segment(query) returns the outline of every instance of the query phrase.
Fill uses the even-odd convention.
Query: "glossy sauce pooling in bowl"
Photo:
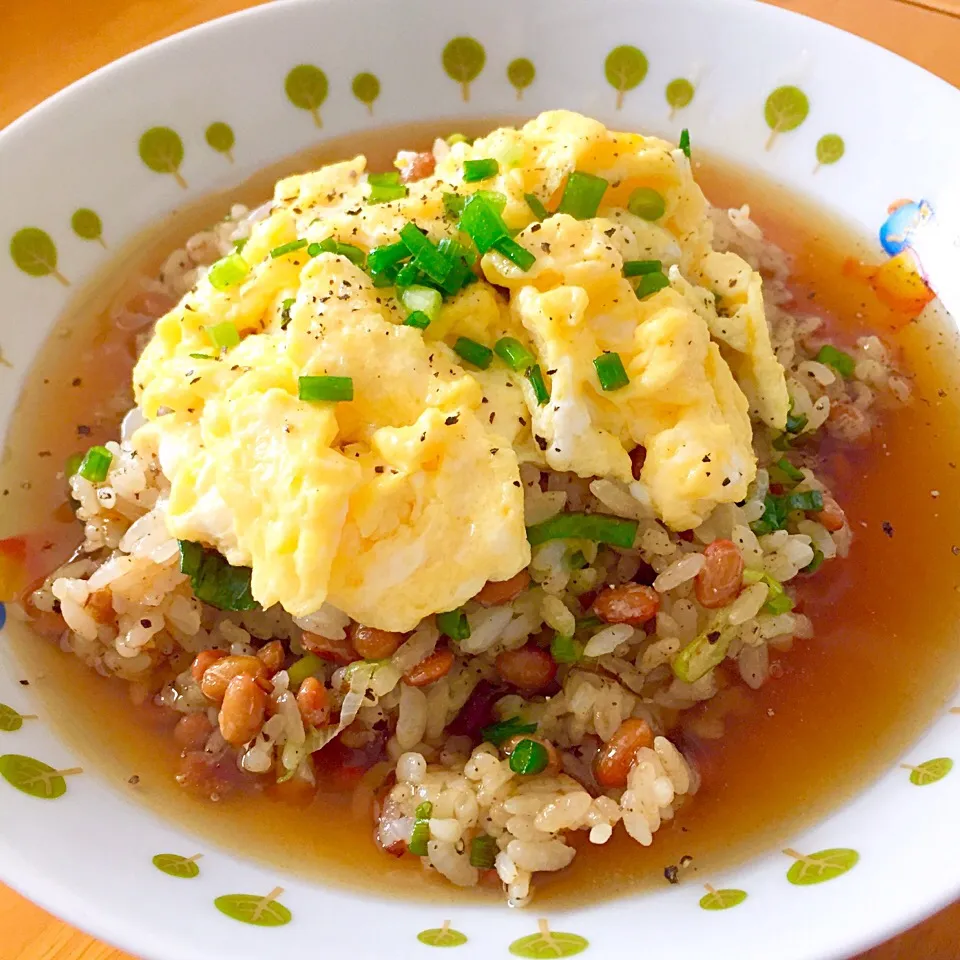
[[[641,883],[664,883],[664,868],[685,863],[681,876],[709,880],[709,871],[763,847],[786,842],[793,831],[851,794],[901,749],[942,703],[956,676],[955,627],[960,611],[960,561],[951,548],[960,545],[960,444],[953,372],[957,362],[953,343],[939,319],[906,325],[877,300],[868,286],[843,275],[846,256],[869,258],[856,240],[819,212],[805,209],[796,198],[706,160],[696,174],[708,197],[720,206],[748,203],[769,237],[795,255],[795,295],[801,309],[827,316],[830,335],[847,345],[864,333],[877,333],[901,352],[900,366],[912,379],[913,403],[887,413],[869,445],[855,448],[824,445],[821,472],[852,520],[855,536],[851,554],[799,588],[804,610],[814,621],[817,636],[778,658],[769,682],[756,692],[733,680],[712,702],[684,717],[677,734],[703,771],[703,788],[647,851],[620,837],[576,860],[569,870],[540,882],[537,897],[574,900],[623,892]],[[399,879],[408,894],[463,897],[434,885],[412,858],[388,859],[373,844],[368,803],[355,803],[353,792],[363,767],[350,767],[355,758],[323,754],[321,795],[305,810],[242,792],[216,805],[199,804],[174,784],[178,758],[168,735],[171,721],[149,706],[127,704],[124,690],[92,674],[44,640],[22,636],[18,642],[26,676],[63,721],[64,737],[91,744],[111,778],[209,840],[316,876],[384,889]],[[229,203],[221,198],[190,211],[111,271],[95,292],[59,325],[33,373],[10,437],[11,456],[3,468],[4,535],[37,530],[40,576],[62,559],[80,536],[55,472],[69,454],[116,435],[118,417],[130,406],[129,375],[134,356],[134,334],[117,330],[102,310],[104,302],[133,273],[153,273],[160,258],[196,230],[222,216]],[[341,142],[285,165],[285,172],[364,151],[373,169],[386,168],[397,149],[426,146],[435,130],[408,128],[379,134],[375,142]],[[268,193],[276,169],[231,195],[253,204]]]

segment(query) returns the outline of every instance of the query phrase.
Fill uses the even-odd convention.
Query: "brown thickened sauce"
[[[713,873],[764,849],[786,846],[794,833],[854,795],[907,747],[951,696],[960,665],[960,408],[957,381],[960,359],[950,323],[937,315],[907,324],[878,300],[868,285],[843,274],[845,258],[876,259],[869,245],[789,192],[713,160],[702,159],[696,175],[707,196],[720,206],[750,203],[755,221],[793,256],[796,311],[824,315],[830,335],[842,346],[874,332],[893,350],[914,391],[913,402],[889,411],[867,445],[851,447],[824,442],[821,472],[849,517],[855,538],[848,559],[828,562],[797,588],[802,610],[812,618],[817,636],[772,657],[774,675],[759,692],[733,678],[716,698],[684,716],[678,735],[702,771],[703,787],[644,849],[619,829],[604,847],[578,841],[581,853],[562,875],[537,875],[536,899],[559,905],[609,898],[666,882],[663,869],[683,863],[682,882],[707,882]],[[371,810],[354,810],[342,776],[322,774],[324,789],[310,806],[300,809],[259,794],[236,794],[217,804],[199,801],[174,783],[179,756],[170,735],[171,721],[153,707],[131,705],[123,685],[100,677],[11,620],[7,623],[22,669],[66,739],[118,787],[197,835],[198,849],[213,844],[317,879],[417,898],[460,902],[466,897],[499,898],[498,883],[467,893],[428,876],[414,857],[392,858],[374,847]],[[122,255],[59,323],[27,382],[0,473],[0,536],[39,531],[41,576],[68,555],[81,533],[66,503],[62,467],[67,455],[116,436],[119,419],[132,402],[128,376],[134,359],[132,335],[116,330],[104,311],[132,274],[153,274],[166,253],[229,210],[230,200],[219,196],[180,214]],[[276,177],[365,151],[372,169],[387,169],[397,149],[427,148],[434,135],[450,131],[434,124],[345,139],[280,164],[229,194],[252,206],[267,196]],[[462,126],[468,135],[492,128],[490,121]],[[720,724],[724,736],[710,740],[697,733]]]

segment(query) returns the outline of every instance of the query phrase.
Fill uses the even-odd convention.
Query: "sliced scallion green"
[[[521,270],[525,272],[531,268],[536,261],[535,255],[509,237],[502,237],[493,244],[493,248],[508,259]]]
[[[522,734],[535,733],[537,729],[537,723],[524,723],[518,715],[481,729],[481,740],[490,742],[498,746],[513,737]]]
[[[466,640],[472,635],[465,611],[458,609],[436,614],[437,626],[440,632],[452,640]]]
[[[463,180],[468,183],[477,182],[494,177],[499,171],[499,164],[497,160],[493,158],[485,158],[481,159],[469,160],[464,161],[463,168]]]
[[[420,329],[426,329],[431,322],[429,317],[422,310],[414,310],[404,320],[402,324]]]
[[[446,279],[452,267],[451,261],[445,257],[423,232],[412,222],[404,225],[400,232],[400,239],[414,257],[414,264],[433,281],[441,283]]]
[[[669,279],[663,272],[651,272],[641,275],[635,289],[637,297],[642,300],[671,285]]]
[[[789,494],[785,499],[785,503],[787,511],[792,510],[812,511],[817,512],[822,510],[824,502],[822,493],[817,490],[807,490],[809,491],[796,492]]]
[[[206,360],[211,360],[216,358],[212,355],[203,353],[190,353],[189,357],[193,359]]]
[[[233,253],[219,260],[212,265],[207,273],[207,277],[211,285],[218,290],[225,290],[242,282],[249,272],[250,266],[239,253]]]
[[[540,366],[535,364],[526,371],[526,376],[532,387],[538,406],[543,406],[549,401],[550,397]]]
[[[287,670],[290,686],[297,689],[303,681],[319,672],[323,667],[325,663],[323,659],[309,652],[292,664]]]
[[[453,347],[454,351],[464,360],[480,369],[487,369],[492,362],[493,350],[466,337],[459,337]]]
[[[671,663],[674,674],[683,682],[692,683],[706,675],[710,671],[724,661],[728,647],[737,629],[722,630],[708,629],[680,650]]]
[[[443,192],[442,198],[445,214],[452,219],[458,219],[461,215],[467,198],[458,194],[449,192]]]
[[[844,378],[850,378],[855,372],[855,359],[850,355],[829,344],[822,346],[815,357],[816,361],[830,366]]]
[[[804,474],[789,461],[784,457],[777,460],[774,466],[783,473],[788,480],[798,482],[804,480]]]
[[[549,761],[549,755],[545,746],[537,741],[525,739],[517,743],[510,755],[509,762],[510,769],[515,773],[526,776],[536,775],[547,768]]]
[[[285,330],[291,321],[290,311],[295,302],[295,298],[285,298],[281,303],[281,329]]]
[[[512,337],[502,337],[495,344],[494,351],[513,371],[524,372],[535,363],[535,358],[525,346],[518,340]]]
[[[524,199],[537,220],[542,222],[550,216],[549,212],[541,201],[533,193],[524,193]]]
[[[628,199],[627,208],[631,213],[648,221],[656,221],[665,214],[665,202],[663,196],[657,191],[649,187],[638,187],[633,191]]]
[[[77,472],[84,478],[91,482],[98,483],[105,480],[114,455],[102,445],[95,445],[88,450],[81,460]]]
[[[376,284],[381,277],[386,277],[388,282],[381,285],[391,285],[396,276],[396,272],[400,264],[411,255],[404,242],[398,241],[391,244],[371,249],[367,259],[367,269]]]
[[[608,350],[593,360],[601,388],[605,391],[612,391],[620,389],[628,385],[630,381],[619,354]]]
[[[180,571],[190,577],[194,594],[201,601],[223,610],[241,611],[258,609],[259,605],[251,595],[251,568],[230,566],[222,555],[215,551],[205,549],[201,543],[180,540],[178,544],[180,555]]]
[[[560,513],[549,519],[537,524],[527,527],[527,538],[532,547],[554,539],[579,539],[604,543],[624,549],[632,549],[639,522],[601,514],[569,513]]]
[[[689,160],[691,156],[691,144],[689,131],[687,128],[683,128],[679,140],[678,145],[680,149]]]
[[[786,528],[787,512],[784,508],[783,499],[768,493],[764,500],[764,511],[760,519],[749,524],[752,531],[759,536]]]
[[[608,185],[608,181],[603,178],[587,173],[579,171],[575,171],[570,174],[558,207],[557,213],[567,214],[581,220],[588,219],[595,216]]]
[[[409,852],[416,856],[426,856],[428,852],[428,843],[430,838],[429,823],[433,806],[431,802],[427,801],[418,805],[415,810],[415,821],[408,847]]]
[[[790,434],[799,434],[806,426],[808,422],[808,417],[804,414],[795,414],[791,411],[788,415],[786,420],[785,427],[786,432]]]
[[[662,269],[662,264],[661,260],[649,259],[647,260],[632,260],[624,261],[623,266],[623,275],[626,277],[631,277],[663,272]]]
[[[226,350],[236,346],[240,343],[240,339],[239,334],[234,324],[230,321],[223,321],[223,322],[210,326],[204,328],[207,335],[215,347],[222,350]]]
[[[817,571],[823,563],[825,559],[825,556],[821,550],[815,545],[813,545],[814,556],[810,563],[802,569],[804,573],[811,574]]]
[[[478,869],[493,869],[499,849],[495,838],[486,834],[482,834],[473,838],[470,845],[469,860],[470,865]]]
[[[241,238],[234,241],[233,242],[234,249],[236,253],[241,253],[243,249],[248,242],[249,238]]]
[[[354,395],[353,380],[349,377],[323,375],[321,376],[301,376],[298,380],[298,393],[299,399],[310,402],[340,402],[353,400]]]
[[[394,282],[398,289],[404,288],[416,285],[422,285],[418,282],[424,277],[414,261],[407,261],[397,272],[394,278]]]
[[[280,245],[270,250],[270,258],[276,259],[300,250],[308,246],[308,241],[305,239],[298,239]]]
[[[367,199],[371,205],[395,201],[406,197],[408,193],[407,187],[400,183],[396,183],[380,184],[372,183],[369,195]]]
[[[551,641],[550,652],[555,662],[562,664],[573,663],[581,659],[583,651],[583,646],[571,636],[567,636],[556,633]]]
[[[401,184],[401,176],[399,172],[395,171],[389,171],[387,172],[377,172],[368,174],[368,182],[373,185],[378,186],[395,186]]]
[[[481,254],[491,249],[498,240],[509,237],[509,232],[498,211],[479,191],[466,200],[460,219],[460,227],[474,242]]]

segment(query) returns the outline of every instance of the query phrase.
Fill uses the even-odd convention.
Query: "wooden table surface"
[[[31,0],[0,0],[0,127],[74,80],[130,51],[195,24],[255,4],[264,0]],[[960,0],[769,0],[779,5],[827,21],[894,50],[960,87]],[[125,960],[126,955],[70,927],[0,885],[0,960]],[[960,960],[960,905],[959,901],[928,921],[864,955],[860,960]]]

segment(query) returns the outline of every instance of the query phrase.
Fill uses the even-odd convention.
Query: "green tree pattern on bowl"
[[[475,38],[460,36],[449,41],[444,48],[441,59],[444,71],[451,79],[460,84],[463,102],[470,102],[470,85],[481,73],[486,61],[486,53],[484,48]]]
[[[417,936],[418,940],[428,946],[445,948],[459,946],[467,942],[468,938],[462,933],[451,928],[451,921],[445,920],[440,928],[434,928],[421,931]]]
[[[729,888],[717,890],[709,884],[704,884],[707,893],[699,899],[699,905],[702,909],[710,911],[720,911],[732,908],[742,903],[747,899],[748,895],[744,890]]]
[[[205,140],[211,148],[225,155],[230,162],[234,160],[232,150],[235,144],[235,135],[231,126],[223,121],[218,121],[209,125],[205,132]]]
[[[374,114],[374,104],[379,96],[381,88],[380,81],[372,72],[361,72],[354,77],[351,87],[353,95],[362,103],[366,105],[370,115]]]
[[[644,53],[633,45],[622,45],[613,49],[605,59],[604,71],[607,82],[617,91],[616,109],[621,110],[626,92],[635,89],[646,77],[648,70],[648,60]]]
[[[197,862],[203,855],[199,853],[187,858],[176,854],[158,854],[153,857],[151,861],[155,867],[163,873],[174,878],[185,879],[196,878],[201,873]]]
[[[671,120],[677,111],[689,105],[693,100],[695,93],[695,88],[692,82],[685,78],[676,78],[668,83],[665,89],[665,97],[668,104],[671,108],[670,116]]]
[[[292,913],[276,899],[283,893],[283,888],[277,887],[264,897],[245,894],[235,894],[220,896],[214,900],[214,905],[220,912],[234,920],[256,926],[267,927],[274,927],[286,925],[292,920]]]
[[[30,276],[37,277],[53,276],[62,285],[69,286],[69,280],[57,270],[58,256],[56,245],[49,234],[37,227],[24,227],[16,232],[11,239],[9,249],[12,260],[19,269]]]
[[[48,800],[58,799],[67,792],[66,777],[81,774],[83,768],[74,768],[58,770],[43,762],[30,757],[16,754],[0,755],[0,776],[16,789],[34,798]]]
[[[179,171],[184,158],[184,147],[180,136],[169,127],[158,126],[149,129],[143,133],[139,141],[138,152],[143,163],[152,171],[159,174],[172,175],[179,186],[185,190],[188,184]]]
[[[509,949],[512,954],[532,960],[546,960],[572,956],[580,953],[587,949],[589,942],[584,938],[576,934],[561,932],[552,932],[545,917],[538,920],[539,932],[519,939],[511,943]]]
[[[780,133],[791,131],[800,126],[808,116],[810,108],[809,101],[805,93],[796,86],[786,85],[776,89],[767,97],[764,107],[764,118],[771,132],[766,142],[765,149],[770,151]]]
[[[523,99],[523,91],[535,81],[536,71],[534,64],[528,58],[516,58],[507,65],[507,78],[516,91],[518,101]]]
[[[291,69],[286,77],[284,88],[288,99],[295,107],[310,112],[317,128],[323,127],[319,109],[327,98],[329,87],[327,76],[320,68],[310,64],[301,64]]]
[[[796,860],[789,869],[786,876],[788,881],[796,886],[814,885],[834,879],[846,873],[859,862],[859,853],[855,850],[847,848],[832,848],[805,855],[787,847],[782,852]]]
[[[21,714],[10,706],[0,703],[0,731],[5,732],[14,732],[22,728],[24,720],[31,720],[38,718],[34,715],[30,714],[26,715]]]
[[[842,158],[845,152],[845,142],[838,134],[824,134],[817,143],[816,148],[817,165],[814,169],[815,174],[820,166],[834,164]]]
[[[954,766],[953,759],[942,757],[926,761],[916,766],[901,763],[900,767],[911,771],[909,778],[910,783],[917,786],[925,786],[938,782],[950,773]]]
[[[102,247],[107,248],[102,235],[103,227],[101,219],[96,212],[88,208],[78,208],[71,217],[71,227],[74,233],[82,239],[98,242]]]

